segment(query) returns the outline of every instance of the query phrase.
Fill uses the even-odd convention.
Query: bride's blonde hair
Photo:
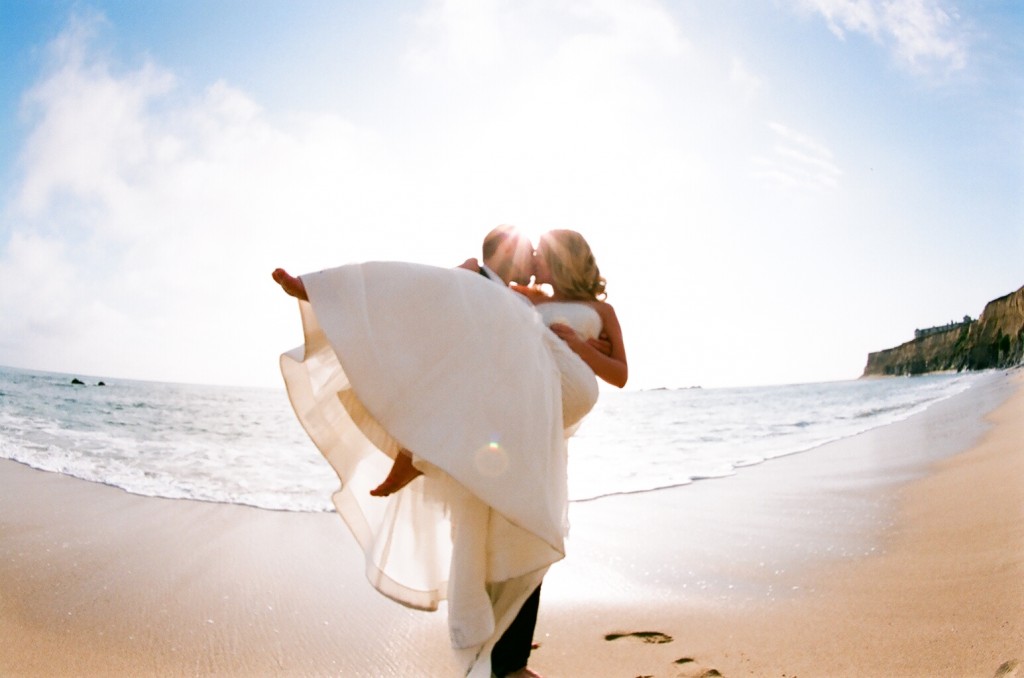
[[[606,281],[601,275],[594,256],[589,245],[580,233],[570,230],[563,229],[550,231],[540,236],[537,251],[538,256],[543,257],[550,273],[554,290],[570,299],[579,300],[601,300],[607,296],[605,291]]]

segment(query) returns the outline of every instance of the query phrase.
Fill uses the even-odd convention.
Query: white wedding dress
[[[373,262],[346,266],[302,276],[310,302],[299,302],[306,343],[280,356],[282,373],[296,416],[341,479],[341,487],[333,496],[334,505],[365,553],[366,576],[381,593],[411,608],[433,610],[447,598],[451,639],[467,675],[490,675],[489,651],[552,564],[563,557],[567,529],[566,432],[572,429],[597,401],[597,385],[593,372],[544,323],[563,322],[587,337],[598,335],[601,322],[595,310],[584,304],[546,303],[534,308],[514,292],[470,271],[394,262]],[[368,493],[385,478],[400,447],[410,450],[423,475],[388,498],[373,497]]]

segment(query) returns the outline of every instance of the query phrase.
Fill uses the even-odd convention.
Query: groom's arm
[[[611,356],[612,352],[612,345],[606,332],[602,332],[597,339],[588,339],[587,343],[599,352],[607,356]]]
[[[612,348],[611,355],[606,355],[588,341],[583,341],[571,327],[557,323],[552,324],[550,329],[567,343],[569,347],[594,371],[595,375],[610,384],[622,388],[628,380],[628,367],[619,324],[613,308],[607,303],[599,302],[593,306],[601,316],[603,329]]]

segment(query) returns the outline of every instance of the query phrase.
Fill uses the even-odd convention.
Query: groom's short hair
[[[517,239],[524,236],[515,226],[507,224],[502,224],[491,230],[485,237],[483,242],[482,253],[483,259],[487,260],[494,256],[501,245],[509,239]]]

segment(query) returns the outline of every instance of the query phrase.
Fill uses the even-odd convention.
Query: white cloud
[[[624,3],[613,0],[533,0],[521,1],[499,0],[440,0],[431,3],[417,18],[418,33],[406,52],[407,63],[417,73],[442,74],[447,78],[459,78],[470,74],[491,79],[515,71],[529,71],[548,62],[553,48],[562,52],[560,59],[597,68],[614,63],[617,57],[636,57],[645,54],[677,54],[684,46],[672,18],[659,3],[646,0]]]
[[[964,37],[957,33],[956,24],[958,17],[954,10],[946,10],[940,4],[926,0],[893,0],[882,5],[884,24],[895,40],[897,53],[906,62],[916,68],[924,68],[933,63],[944,64],[948,69],[959,70],[967,64],[967,49]]]
[[[846,31],[861,32],[876,38],[880,30],[877,6],[877,0],[798,0],[803,7],[819,12],[825,17],[829,28],[835,35],[841,39],[845,38]]]
[[[916,72],[955,71],[965,67],[968,57],[967,40],[958,23],[959,17],[955,10],[948,8],[942,0],[795,0],[798,7],[818,13],[824,17],[830,30],[842,39],[850,32],[863,34],[890,47],[899,61]]]
[[[105,203],[115,202],[123,195],[125,187],[123,173],[145,162],[146,149],[144,120],[140,116],[148,102],[168,92],[173,86],[173,76],[148,65],[122,79],[114,78],[103,63],[85,61],[84,44],[91,34],[78,23],[54,43],[53,51],[58,67],[50,76],[27,94],[25,104],[36,121],[23,153],[23,162],[33,169],[27,176],[21,191],[21,207],[28,216],[37,215],[50,200],[56,190],[78,197],[86,196]],[[49,162],[53,158],[60,158],[59,162]]]
[[[438,0],[425,9],[416,20],[421,41],[406,51],[406,58],[410,67],[417,71],[426,72],[454,67],[460,68],[481,69],[493,68],[498,63],[509,64],[511,57],[508,44],[503,38],[504,33],[500,14],[501,0]],[[505,21],[513,21],[513,16],[506,16]]]
[[[769,154],[753,156],[754,175],[767,181],[787,187],[817,192],[836,188],[843,172],[835,162],[832,151],[824,144],[806,135],[779,123],[774,122],[767,124],[775,139]]]
[[[374,139],[336,116],[309,116],[275,125],[245,93],[219,82],[195,96],[180,90],[174,75],[150,64],[122,70],[90,47],[92,32],[78,20],[54,42],[54,66],[25,96],[26,115],[33,128],[23,148],[21,181],[3,215],[10,238],[0,253],[0,314],[5,320],[0,339],[6,363],[164,379],[267,382],[274,369],[273,353],[288,347],[289,335],[266,325],[264,305],[274,292],[269,273],[276,264],[314,259],[323,243],[339,240],[339,224],[370,221],[354,204],[371,198],[379,189]],[[252,355],[262,366],[253,374]]]
[[[751,103],[765,87],[763,80],[750,71],[740,58],[733,58],[729,76],[730,81],[738,91],[741,101],[747,104]]]

